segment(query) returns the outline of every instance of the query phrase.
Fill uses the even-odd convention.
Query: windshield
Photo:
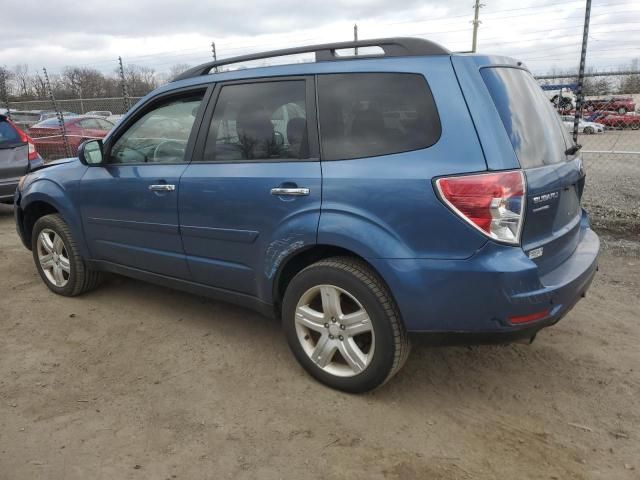
[[[567,128],[563,127],[560,117],[547,97],[528,71],[516,68],[493,67],[481,69],[481,74],[495,104],[522,168],[531,168],[549,164],[559,163],[568,160],[565,152],[573,143]]]

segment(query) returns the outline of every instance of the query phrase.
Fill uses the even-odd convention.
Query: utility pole
[[[481,3],[480,4],[480,0],[475,0],[474,11],[475,9],[474,16],[474,20],[472,21],[473,27],[472,51],[472,53],[476,53],[477,41],[477,34],[479,25],[481,22],[479,19],[479,9],[485,5]]]
[[[577,91],[576,92],[576,103],[574,120],[573,139],[574,143],[577,143],[579,126],[579,122],[582,112],[582,106],[584,97],[583,92],[583,82],[585,75],[585,64],[589,31],[591,7],[591,0],[586,0],[585,15],[584,21],[583,36],[581,54],[579,67]]]
[[[358,28],[357,24],[354,24],[353,31],[354,37],[354,41],[357,42],[358,40]],[[358,47],[355,47],[354,52],[357,57],[358,54]]]
[[[118,59],[119,65],[119,71],[121,82],[123,96],[124,106],[124,114],[130,109],[130,103],[128,90],[125,77],[122,59],[119,55]]]
[[[212,54],[214,61],[217,61],[217,54],[216,49],[215,42],[212,42],[211,44]],[[219,71],[218,70],[217,65],[214,69],[215,72]]]

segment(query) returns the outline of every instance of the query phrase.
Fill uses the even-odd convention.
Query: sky
[[[211,42],[215,41],[218,58],[281,48],[353,39],[353,25],[357,22],[360,39],[396,36],[413,36],[431,39],[454,51],[471,50],[473,0],[292,0],[276,0],[245,2],[235,0],[74,0],[21,0],[0,0],[2,16],[0,43],[0,64],[9,67],[26,63],[32,71],[44,66],[54,75],[68,65],[89,67],[110,73],[116,68],[118,55],[124,62],[153,68],[161,74],[177,63],[193,65],[211,60]],[[542,74],[554,70],[576,70],[579,62],[585,0],[566,1],[556,0],[483,0],[478,37],[478,52],[507,55],[522,60],[535,73]],[[640,56],[640,0],[593,0],[587,66],[602,70],[616,69]]]

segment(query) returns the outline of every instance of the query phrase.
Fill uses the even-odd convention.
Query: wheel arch
[[[387,282],[381,274],[366,258],[352,250],[339,246],[327,244],[317,244],[296,251],[282,261],[274,277],[272,296],[276,318],[280,317],[282,301],[287,287],[291,280],[301,271],[308,266],[318,261],[326,258],[339,256],[355,258],[367,265],[381,280],[387,288],[389,294],[394,301],[393,294]]]
[[[88,252],[84,238],[80,216],[71,203],[64,190],[54,182],[48,181],[36,181],[28,187],[26,192],[21,195],[19,206],[20,210],[21,226],[25,245],[31,249],[32,231],[34,226],[38,219],[45,215],[52,214],[59,214],[69,227],[82,257],[88,258]]]

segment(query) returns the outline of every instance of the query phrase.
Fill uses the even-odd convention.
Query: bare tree
[[[4,86],[5,90],[3,93],[8,97],[12,95],[13,91],[13,73],[5,66],[0,66],[0,76],[4,82]]]
[[[39,72],[35,72],[37,73],[30,78],[32,89],[34,93],[37,98],[46,98],[48,95],[47,87],[43,74],[42,76]]]
[[[13,68],[14,77],[17,87],[17,95],[21,97],[28,98],[33,95],[30,86],[29,68],[27,64],[18,64]]]
[[[125,80],[129,89],[129,93],[134,96],[144,95],[157,87],[158,82],[156,76],[155,70],[148,67],[131,64],[124,67]]]
[[[168,77],[172,79],[181,74],[187,70],[192,67],[188,64],[183,63],[179,63],[174,65],[173,65],[169,68],[168,73]]]
[[[640,74],[629,74],[631,75],[626,75],[621,78],[619,87],[618,92],[628,94],[635,93],[640,93]],[[640,69],[640,59],[637,58],[632,60],[631,64],[627,67],[623,68],[626,70],[637,71]]]

